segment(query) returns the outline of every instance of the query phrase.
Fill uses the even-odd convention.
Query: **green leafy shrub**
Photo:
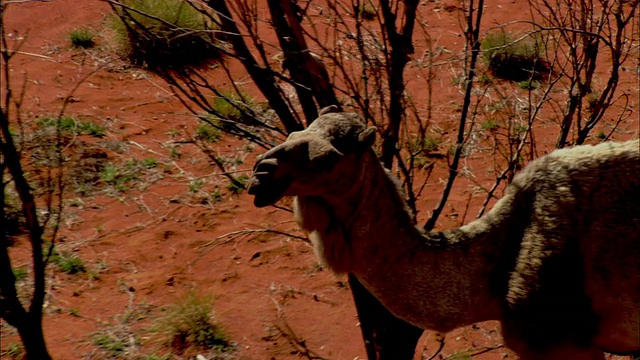
[[[165,68],[173,66],[198,65],[210,60],[218,58],[221,54],[218,47],[220,41],[214,36],[216,28],[214,22],[194,7],[190,2],[179,0],[121,0],[122,4],[135,10],[130,10],[124,7],[117,7],[116,15],[111,23],[111,27],[117,35],[117,40],[123,52],[134,64],[146,66],[153,70],[161,67]]]
[[[481,46],[485,63],[494,76],[500,78],[519,82],[531,79],[538,79],[545,73],[549,71],[547,63],[543,60],[544,50],[542,44],[533,37],[525,37],[516,41],[516,38],[510,33],[502,31],[492,33],[488,34],[482,42]]]
[[[85,27],[80,28],[73,29],[69,34],[69,40],[74,47],[87,48],[92,48],[95,44],[95,35],[92,29]]]

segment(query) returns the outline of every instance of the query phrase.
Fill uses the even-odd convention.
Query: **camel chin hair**
[[[309,233],[309,238],[314,248],[316,254],[320,259],[322,264],[338,274],[342,273],[346,273],[351,252],[339,222],[334,217],[330,210],[318,199],[299,197],[295,197],[293,203],[294,219],[298,225]]]

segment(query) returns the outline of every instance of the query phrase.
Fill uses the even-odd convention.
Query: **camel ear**
[[[360,145],[360,149],[365,150],[369,148],[374,144],[376,137],[376,129],[375,127],[371,127],[361,132],[358,136],[358,141]]]
[[[339,109],[337,105],[330,105],[323,108],[319,111],[319,116],[321,116],[330,113],[335,113],[339,112]]]

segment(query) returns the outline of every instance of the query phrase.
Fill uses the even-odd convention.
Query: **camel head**
[[[266,153],[259,156],[253,170],[253,174],[248,184],[248,193],[255,196],[254,204],[257,208],[274,204],[285,196],[305,196],[334,197],[339,196],[357,180],[360,159],[371,147],[375,140],[375,128],[367,128],[360,116],[354,113],[330,112],[325,111],[305,130],[291,133],[285,142],[273,148]]]

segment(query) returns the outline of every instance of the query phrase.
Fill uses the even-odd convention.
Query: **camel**
[[[504,343],[522,359],[604,359],[604,353],[629,354],[640,350],[640,155],[638,140],[621,143],[607,142],[594,146],[585,145],[555,151],[532,162],[513,179],[505,194],[486,215],[459,228],[440,232],[427,232],[414,226],[398,180],[382,167],[372,148],[376,135],[375,128],[368,128],[356,113],[328,112],[321,115],[305,130],[292,133],[284,143],[258,157],[248,188],[256,207],[272,205],[285,196],[294,196],[294,218],[307,231],[318,255],[336,273],[352,273],[394,315],[421,328],[445,333],[455,328],[487,320],[500,321]]]

